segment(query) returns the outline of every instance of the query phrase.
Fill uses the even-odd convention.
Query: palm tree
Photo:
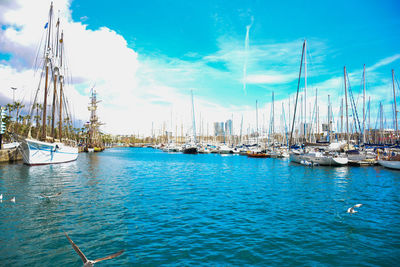
[[[18,123],[19,114],[20,110],[24,108],[26,106],[21,103],[22,102],[16,101],[14,104],[15,109],[17,110],[16,115],[16,119]]]
[[[14,109],[14,108],[13,104],[8,103],[6,106],[6,108],[9,114],[7,115],[10,117],[11,117],[11,113]]]

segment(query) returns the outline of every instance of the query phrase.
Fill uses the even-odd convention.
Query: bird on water
[[[88,260],[86,257],[79,248],[70,238],[67,234],[66,232],[65,234],[67,238],[71,244],[73,248],[77,253],[79,255],[83,262],[83,266],[86,267],[90,267],[94,265],[96,263],[105,260],[111,259],[116,257],[120,255],[125,251],[123,250],[105,257],[93,260]]]
[[[46,195],[42,193],[41,195],[40,193],[40,197],[48,199],[56,197],[62,194],[60,193],[62,192],[59,192],[53,195]]]
[[[354,209],[357,208],[358,208],[362,206],[364,204],[357,204],[352,207],[348,208],[347,213],[354,214],[352,213],[357,213],[358,211]]]

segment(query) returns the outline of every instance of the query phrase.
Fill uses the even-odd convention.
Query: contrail
[[[249,32],[254,20],[252,16],[251,18],[251,24],[246,26],[246,30],[245,45],[245,49],[244,53],[245,59],[244,57],[243,75],[243,90],[246,95],[246,90],[247,66],[248,58],[249,40]]]

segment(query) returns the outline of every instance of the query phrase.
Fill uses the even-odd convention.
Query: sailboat
[[[342,166],[348,164],[348,158],[338,153],[333,154],[328,152],[322,153],[318,151],[312,151],[306,152],[305,150],[302,152],[295,150],[290,152],[290,161],[301,164],[305,162],[313,164],[328,166]],[[297,103],[299,92],[301,76],[303,63],[304,58],[305,76],[304,74],[305,86],[304,90],[305,102],[306,102],[307,75],[306,48],[306,39],[303,43],[302,53],[299,74],[297,90],[296,99],[290,137],[289,142],[289,147],[291,147],[293,138],[293,132],[295,124],[296,116]],[[307,124],[306,115],[304,115],[305,121],[303,125],[304,137],[304,143],[308,142],[307,137],[308,128]],[[306,114],[306,103],[304,106],[304,114]],[[345,79],[345,87],[346,85],[346,77]],[[346,76],[346,70],[345,72],[345,78]],[[345,90],[346,94],[348,92]],[[347,94],[345,98],[347,99]]]
[[[400,170],[400,154],[394,155],[387,157],[379,157],[379,153],[378,155],[378,163],[382,166],[393,169]],[[399,136],[398,129],[397,110],[396,95],[396,92],[394,71],[392,68],[393,93],[394,95],[394,108],[395,114],[394,112],[395,134],[396,138],[400,137]],[[388,154],[391,155],[391,154],[392,153]]]
[[[44,47],[44,62],[42,71],[42,75],[45,79],[43,103],[42,126],[40,141],[31,137],[31,128],[29,131],[28,138],[22,138],[20,147],[23,160],[26,165],[39,165],[61,163],[70,162],[76,160],[78,156],[78,149],[75,142],[66,138],[63,139],[63,107],[65,110],[67,106],[64,96],[63,88],[64,84],[64,67],[63,56],[64,52],[63,37],[63,32],[60,33],[60,23],[59,18],[54,26],[53,24],[53,4],[51,4],[49,14],[49,20],[45,27],[47,29],[46,36],[46,41]],[[53,86],[53,91],[51,95],[53,96],[51,120],[51,136],[47,136],[47,128],[46,124],[48,99],[50,95],[51,87],[50,89],[51,82]],[[40,82],[35,95],[34,105],[38,103],[37,99],[41,84]],[[58,108],[58,133],[55,127],[56,116],[55,112]],[[70,117],[65,118],[68,122]]]
[[[90,103],[88,109],[90,112],[90,120],[85,126],[87,127],[88,131],[88,141],[86,146],[84,149],[85,152],[99,152],[104,151],[105,148],[101,142],[100,137],[99,126],[104,124],[100,122],[96,113],[97,108],[97,104],[102,101],[97,100],[97,94],[93,87],[91,91]]]
[[[188,143],[183,146],[183,153],[186,154],[197,154],[198,152],[196,136],[195,119],[194,103],[193,96],[193,90],[191,90],[192,109],[192,123],[193,135],[193,139]]]

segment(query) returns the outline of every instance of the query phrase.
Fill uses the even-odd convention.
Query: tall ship
[[[90,112],[90,120],[85,126],[87,129],[87,143],[84,149],[85,152],[100,152],[104,150],[104,146],[101,140],[101,138],[99,128],[99,127],[104,124],[100,122],[97,115],[97,104],[102,101],[97,100],[97,94],[93,87],[91,90],[90,102],[88,108]]]
[[[75,141],[68,138],[68,134],[72,128],[72,123],[68,105],[64,92],[66,67],[64,57],[65,56],[63,31],[60,28],[60,20],[54,21],[53,14],[53,3],[50,8],[48,21],[45,26],[46,32],[46,38],[44,44],[43,58],[39,84],[35,93],[30,115],[33,116],[36,109],[36,126],[33,130],[31,123],[28,131],[27,138],[17,137],[21,143],[20,147],[24,163],[28,165],[40,165],[70,162],[76,160],[78,156],[78,148]],[[37,110],[41,109],[41,116]],[[33,132],[36,137],[31,137]],[[39,122],[41,117],[41,126]],[[42,100],[40,95],[43,96]]]

